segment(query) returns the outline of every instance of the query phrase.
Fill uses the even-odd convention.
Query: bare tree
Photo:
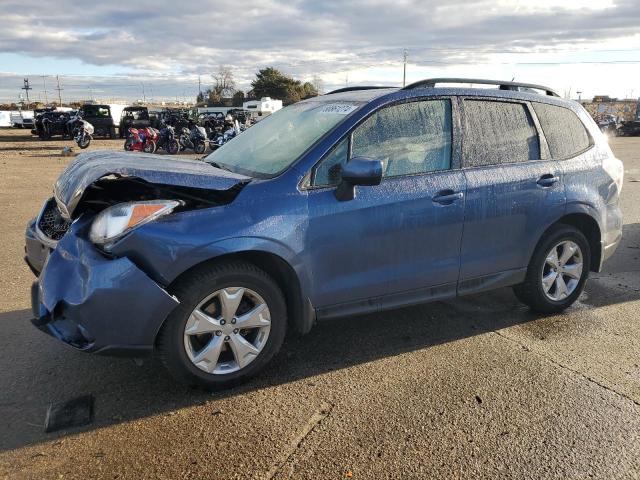
[[[232,97],[236,90],[236,85],[231,68],[227,66],[220,66],[218,72],[211,75],[214,81],[212,92],[217,96],[227,98]]]

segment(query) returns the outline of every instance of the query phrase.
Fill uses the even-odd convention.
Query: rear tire
[[[169,316],[162,327],[158,336],[157,346],[160,359],[173,377],[184,383],[214,389],[227,387],[244,381],[258,373],[277,354],[284,340],[287,322],[285,298],[277,283],[264,271],[249,263],[238,261],[200,267],[179,281],[171,291],[180,300],[180,304]],[[215,293],[239,288],[243,289],[233,314],[233,324],[242,325],[242,303],[253,297],[263,301],[270,321],[266,339],[260,344],[257,336],[251,337],[251,330],[242,329],[238,332],[226,331],[217,336],[210,332],[195,335],[198,345],[196,358],[216,340],[222,344],[222,353],[209,364],[192,360],[194,354],[188,330],[193,328],[193,312],[201,314],[204,310],[203,302],[210,298],[214,298],[206,309],[207,318],[221,322],[227,315],[220,313],[224,311],[221,303],[215,304]],[[245,340],[259,345],[259,353],[243,357],[244,367],[238,360],[235,367],[228,367],[236,357],[234,345]],[[234,327],[227,318],[226,325],[215,329],[227,329]],[[249,303],[249,311],[256,306]],[[225,374],[225,368],[230,372]]]
[[[516,297],[534,311],[541,313],[548,314],[560,312],[572,305],[578,299],[584,288],[589,274],[591,254],[589,244],[584,234],[575,228],[567,225],[557,225],[551,229],[539,243],[532,257],[523,283],[513,287]],[[573,254],[563,261],[564,254],[568,255]]]

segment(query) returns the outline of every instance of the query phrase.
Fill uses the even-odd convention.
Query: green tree
[[[287,105],[317,95],[317,89],[309,82],[303,84],[299,81],[292,78],[272,67],[268,67],[258,71],[256,78],[252,83],[252,90],[253,94],[256,98],[269,97],[282,100],[285,105]]]
[[[233,98],[233,106],[238,107],[242,107],[243,103],[245,99],[245,94],[242,90],[238,90],[234,93]]]

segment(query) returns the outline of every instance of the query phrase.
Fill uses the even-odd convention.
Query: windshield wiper
[[[212,162],[206,162],[208,163],[214,167],[222,170],[231,171],[229,167],[225,166],[214,161],[210,161]]]

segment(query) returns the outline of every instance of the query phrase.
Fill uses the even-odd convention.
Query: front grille
[[[52,199],[47,202],[42,211],[38,221],[38,227],[41,231],[44,234],[49,238],[56,241],[60,240],[68,230],[70,226],[70,222],[66,220],[62,217],[54,200]]]

